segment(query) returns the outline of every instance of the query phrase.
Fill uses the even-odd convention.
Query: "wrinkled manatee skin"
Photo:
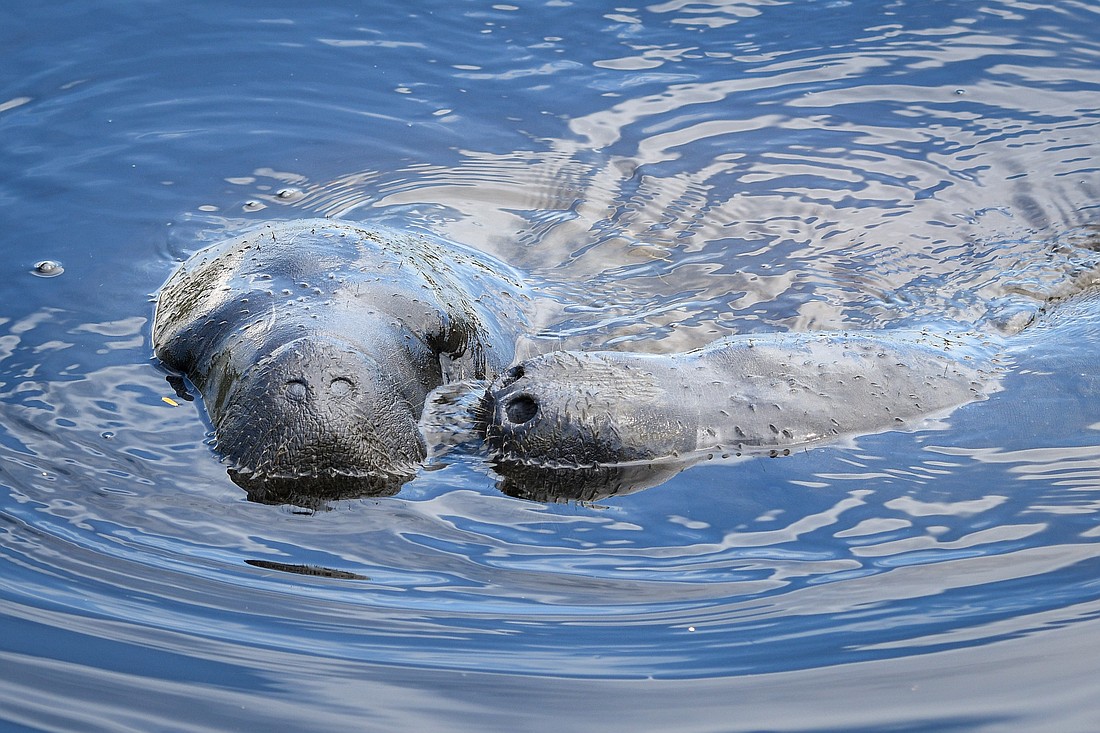
[[[427,393],[446,380],[493,378],[512,361],[516,330],[524,327],[526,300],[519,275],[499,262],[440,240],[323,219],[269,224],[201,250],[180,266],[159,292],[153,326],[154,352],[165,365],[188,376],[202,396],[215,431],[216,445],[235,480],[260,501],[293,502],[302,495],[330,497],[393,493],[414,474],[426,451],[416,425]]]
[[[788,333],[733,336],[698,351],[672,355],[649,355],[612,352],[552,352],[515,365],[489,388],[482,406],[485,440],[498,461],[544,468],[583,468],[654,461],[707,451],[728,455],[755,454],[775,455],[846,436],[917,427],[923,420],[985,396],[998,388],[1000,342],[977,334],[940,335],[919,331]]]

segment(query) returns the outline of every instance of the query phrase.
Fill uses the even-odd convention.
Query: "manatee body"
[[[516,340],[525,333],[532,302],[519,274],[494,259],[440,239],[320,219],[266,225],[203,249],[181,265],[159,292],[153,327],[155,354],[168,366],[188,376],[201,393],[231,477],[259,501],[315,505],[331,498],[394,493],[416,473],[428,452],[419,422],[429,393],[447,383],[491,384],[473,408],[473,432],[487,445],[508,493],[536,498],[596,498],[655,485],[705,455],[776,455],[847,436],[919,427],[924,420],[999,390],[1003,344],[989,336],[912,331],[785,333],[732,336],[692,352],[662,356],[613,352],[551,352],[514,365]]]
[[[301,499],[392,493],[413,476],[426,451],[417,424],[427,393],[442,383],[457,379],[491,379],[512,362],[517,330],[524,328],[527,299],[519,276],[503,264],[441,240],[319,219],[269,224],[203,249],[181,265],[159,292],[153,327],[154,350],[163,363],[187,376],[200,391],[215,429],[216,445],[234,477],[256,500],[301,503]]]
[[[727,337],[697,351],[671,355],[649,355],[613,352],[554,352],[530,359],[510,369],[489,388],[481,407],[486,443],[507,474],[521,473],[532,481],[530,469],[589,469],[647,463],[702,453],[775,455],[846,436],[918,427],[922,420],[983,397],[997,389],[999,342],[978,334],[938,335],[921,331],[863,332],[781,333]],[[606,483],[618,480],[619,476],[597,473],[595,478]]]

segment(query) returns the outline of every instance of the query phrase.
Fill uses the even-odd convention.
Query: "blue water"
[[[1100,13],[1091,2],[676,0],[638,7],[584,1],[353,3],[15,2],[0,10],[0,728],[7,730],[234,730],[1089,731],[1100,721],[1100,444],[1095,322],[1067,325],[1056,339],[1026,340],[1046,301],[1087,289],[1097,278],[1100,187]],[[175,394],[150,354],[151,296],[184,256],[246,225],[311,215],[428,229],[523,268],[548,294],[524,349],[615,348],[669,353],[737,332],[954,323],[1007,334],[1024,346],[1001,391],[920,432],[877,435],[784,458],[696,465],[656,488],[588,503],[543,503],[505,497],[478,456],[448,455],[391,498],[339,502],[316,514],[247,502],[209,448],[209,425],[195,403],[167,404]],[[65,268],[57,277],[36,277],[35,263],[49,259]],[[328,568],[329,576],[287,572],[283,565]]]

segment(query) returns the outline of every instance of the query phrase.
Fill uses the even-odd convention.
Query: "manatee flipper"
[[[925,420],[996,391],[1000,371],[995,358],[1002,345],[988,337],[974,334],[936,335],[921,331],[784,333],[728,337],[694,352],[664,356],[606,352],[554,352],[525,361],[504,374],[487,392],[482,407],[485,440],[497,462],[547,469],[588,468],[653,462],[710,452],[726,455],[776,454],[849,436],[917,427]]]

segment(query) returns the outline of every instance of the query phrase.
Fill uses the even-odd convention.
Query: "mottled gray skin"
[[[315,505],[333,497],[391,494],[416,473],[427,453],[419,423],[428,393],[448,382],[492,380],[472,415],[509,492],[533,498],[595,498],[654,485],[706,455],[776,455],[848,436],[919,427],[924,421],[1000,389],[1002,342],[975,334],[940,335],[917,331],[779,333],[728,337],[694,352],[662,356],[613,352],[553,352],[513,365],[516,339],[525,331],[530,302],[519,275],[502,263],[445,241],[321,219],[268,225],[204,249],[182,265],[160,291],[153,328],[155,352],[166,365],[187,375],[201,392],[230,473],[256,500]]]
[[[530,359],[509,370],[489,388],[482,406],[486,440],[499,463],[545,469],[598,469],[604,466],[636,465],[703,454],[739,455],[754,454],[776,455],[846,436],[917,427],[925,419],[983,397],[997,388],[999,343],[975,333],[945,336],[918,331],[781,333],[728,337],[694,352],[662,356],[612,352],[554,352]]]
[[[457,379],[491,379],[512,361],[517,330],[525,326],[526,297],[519,276],[502,264],[439,240],[320,219],[270,224],[206,248],[182,264],[159,292],[153,327],[154,349],[163,363],[187,376],[201,393],[216,434],[216,447],[230,467],[230,473],[256,500],[297,503],[341,496],[393,493],[414,474],[426,452],[417,424],[427,394],[442,383]]]

